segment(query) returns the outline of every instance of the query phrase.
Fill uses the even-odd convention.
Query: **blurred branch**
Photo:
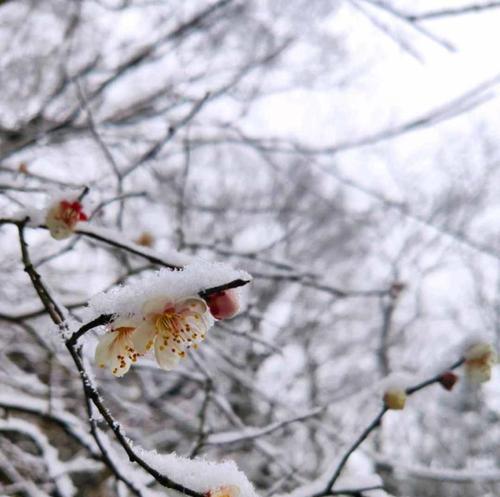
[[[186,126],[201,110],[205,104],[211,97],[211,93],[207,92],[204,96],[194,103],[191,109],[183,118],[168,126],[165,136],[158,140],[125,169],[122,174],[122,179],[129,175],[145,163],[156,158],[163,148],[176,134],[178,130]]]
[[[318,407],[306,413],[295,416],[289,419],[274,422],[267,426],[261,427],[246,427],[242,430],[226,432],[218,432],[210,434],[206,439],[204,443],[208,445],[222,445],[242,442],[262,437],[272,433],[288,425],[296,422],[305,420],[323,413],[326,408]]]
[[[318,166],[325,173],[335,178],[341,183],[349,187],[359,191],[376,200],[389,208],[397,211],[406,217],[435,230],[443,235],[448,236],[459,243],[472,249],[500,261],[500,250],[473,240],[467,237],[465,234],[451,230],[444,226],[437,225],[429,218],[412,211],[411,207],[404,203],[392,201],[372,188],[363,185],[356,181],[346,177],[331,168],[327,168]]]
[[[479,13],[485,11],[492,10],[500,7],[500,1],[489,1],[491,2],[484,3],[472,4],[454,8],[447,8],[439,10],[425,12],[418,14],[408,14],[404,16],[411,21],[420,21],[432,19],[436,19],[457,16],[474,13]]]
[[[48,408],[43,408],[30,399],[25,399],[19,395],[7,397],[0,396],[0,407],[8,412],[10,411],[35,416],[45,421],[53,424],[57,426],[61,429],[80,446],[84,448],[94,458],[101,460],[102,456],[90,442],[88,435],[81,427],[76,424],[79,418],[69,417],[68,414],[52,410],[49,412]]]
[[[385,24],[384,22],[374,15],[362,5],[361,5],[355,0],[349,0],[349,4],[366,17],[373,26],[392,40],[397,46],[421,63],[425,62],[424,61],[423,57],[415,50],[411,44],[407,43],[405,39],[397,33],[395,33],[393,29]]]
[[[384,487],[381,485],[376,485],[374,486],[370,486],[362,487],[355,489],[344,489],[332,491],[330,495],[348,496],[355,497],[363,497],[363,493],[378,490],[384,490]]]
[[[416,22],[417,20],[408,16],[396,9],[390,4],[377,0],[362,0],[362,1],[386,12],[400,21],[407,23],[407,25],[422,35],[441,46],[447,50],[453,52],[457,49],[449,42],[441,39],[428,30],[424,28]]]
[[[206,443],[209,431],[206,427],[207,423],[207,417],[208,409],[211,399],[211,393],[213,388],[212,379],[207,377],[204,383],[204,397],[200,413],[197,439],[193,447],[190,452],[189,457],[192,458],[196,457]]]
[[[337,288],[322,282],[302,274],[284,273],[265,273],[257,271],[252,271],[252,274],[255,279],[259,279],[279,281],[297,282],[304,286],[330,294],[335,297],[340,298],[378,297],[388,294],[389,289],[361,290],[346,290]]]
[[[379,412],[348,449],[342,457],[333,474],[329,479],[324,490],[313,494],[312,497],[324,497],[332,494],[332,489],[348,461],[350,457],[357,449],[368,437],[373,431],[379,427],[384,415],[390,410],[385,404]],[[442,372],[424,381],[406,389],[405,391],[408,396],[410,396],[419,391],[432,385],[440,382],[443,374]],[[462,358],[456,361],[448,368],[444,371],[451,371],[461,366],[466,359]]]

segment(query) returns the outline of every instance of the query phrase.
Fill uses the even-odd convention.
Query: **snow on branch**
[[[140,313],[145,302],[161,296],[172,301],[176,301],[187,297],[210,293],[214,290],[226,289],[229,282],[239,282],[243,284],[251,281],[251,277],[247,272],[234,269],[225,263],[195,262],[184,267],[183,272],[171,271],[163,269],[155,273],[146,275],[134,283],[116,287],[107,292],[92,297],[89,302],[88,317],[93,318],[102,314],[114,314],[123,315]]]
[[[47,438],[36,426],[29,422],[18,418],[10,418],[6,420],[0,419],[0,431],[15,432],[19,433],[31,439],[40,451],[46,466],[48,477],[55,483],[57,494],[63,497],[73,497],[76,493],[76,489],[68,475],[64,463],[62,463],[56,450],[51,444]]]
[[[148,451],[138,447],[134,447],[141,458],[160,473],[167,472],[181,484],[202,494],[218,494],[217,489],[228,489],[227,495],[233,497],[257,497],[254,487],[233,461],[227,461],[216,463],[201,458],[191,459],[181,457],[175,454],[160,454],[155,451]]]

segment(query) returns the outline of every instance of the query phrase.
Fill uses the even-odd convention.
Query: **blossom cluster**
[[[176,367],[181,359],[185,358],[188,350],[198,348],[198,344],[204,340],[215,319],[227,319],[232,317],[240,310],[236,290],[226,290],[209,296],[204,299],[198,296],[191,296],[174,301],[164,297],[158,297],[144,303],[141,314],[115,318],[108,330],[100,339],[95,352],[96,363],[102,368],[109,367],[113,375],[120,377],[127,373],[131,365],[150,350],[154,350],[154,355],[158,364],[162,369],[170,370]]]
[[[491,380],[493,366],[497,363],[497,355],[495,350],[492,345],[486,342],[477,342],[465,348],[462,361],[464,365],[466,378],[472,383],[480,384]],[[405,407],[408,395],[407,390],[403,384],[398,385],[391,385],[384,390],[383,399],[386,408],[392,410],[401,410]],[[459,379],[459,376],[452,371],[446,371],[438,377],[437,382],[446,390],[451,391]]]
[[[196,349],[204,339],[216,320],[231,319],[241,310],[241,297],[240,290],[235,288],[224,289],[224,285],[229,281],[240,280],[248,281],[252,278],[245,272],[221,263],[200,261],[189,264],[181,271],[173,271],[165,269],[145,275],[135,281],[124,286],[118,286],[107,292],[97,295],[90,300],[88,310],[90,316],[102,314],[111,314],[113,318],[104,335],[100,337],[95,353],[96,364],[103,368],[108,367],[114,375],[120,377],[127,373],[131,366],[151,350],[159,366],[167,371],[175,368],[191,349]]]

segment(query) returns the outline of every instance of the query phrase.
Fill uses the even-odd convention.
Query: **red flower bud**
[[[228,290],[209,295],[206,299],[209,309],[214,318],[219,320],[231,318],[237,314],[240,308],[239,304],[238,293],[233,289]]]
[[[446,390],[451,391],[458,380],[458,376],[454,373],[450,371],[447,371],[440,376],[439,382]]]

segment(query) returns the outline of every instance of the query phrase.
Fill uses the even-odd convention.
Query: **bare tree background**
[[[347,9],[402,57],[426,64],[420,46],[451,53],[457,48],[427,21],[496,11],[496,2],[435,8],[367,0],[331,1],[294,1],[12,0],[0,2],[0,188],[2,261],[0,358],[0,494],[12,496],[67,496],[143,495],[167,493],[159,477],[131,462],[82,383],[76,363],[91,371],[95,328],[85,334],[81,356],[74,343],[64,346],[50,317],[51,304],[40,302],[28,277],[40,274],[47,291],[69,310],[72,326],[83,326],[82,311],[91,295],[157,269],[168,258],[169,248],[242,267],[253,275],[246,310],[232,321],[217,323],[203,347],[170,373],[144,362],[118,381],[106,371],[94,371],[104,402],[130,439],[147,449],[193,457],[235,460],[263,496],[291,493],[306,497],[333,494],[360,496],[495,496],[500,490],[498,380],[479,388],[462,379],[451,393],[439,388],[439,372],[460,361],[460,343],[480,331],[500,346],[500,240],[497,232],[500,177],[494,119],[497,78],[489,79],[418,114],[349,121],[341,95],[358,91],[358,77],[377,64],[365,50],[351,51],[343,25]],[[126,248],[90,237],[83,229],[67,241],[54,242],[45,231],[12,221],[16,210],[40,206],[50,188],[89,188],[91,223],[120,232]],[[333,93],[336,131],[309,141],[322,105],[312,101],[303,122],[304,136],[261,133],[256,115],[276,95],[316,90]],[[415,375],[415,385],[428,378],[431,384],[414,393],[403,413],[387,413],[376,390],[379,381],[396,371]],[[144,247],[154,249],[160,260],[140,256]],[[411,166],[422,162],[433,175],[421,174]],[[376,180],[377,170],[389,171],[385,184]],[[323,484],[340,471],[334,489]],[[352,443],[370,426],[360,448]],[[21,257],[19,242],[27,242],[28,257]],[[126,241],[135,241],[135,255]],[[358,174],[348,174],[356,162]]]

